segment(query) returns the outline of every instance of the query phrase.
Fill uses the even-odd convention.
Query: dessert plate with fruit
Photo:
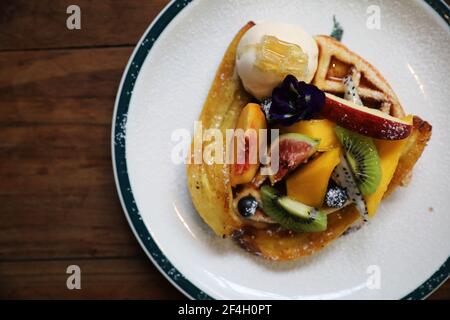
[[[167,278],[191,298],[280,299],[319,299],[424,298],[449,276],[447,260],[450,251],[448,182],[445,177],[450,173],[449,154],[445,142],[449,139],[446,84],[449,29],[440,15],[448,14],[448,8],[440,5],[431,7],[423,1],[400,4],[383,1],[375,9],[360,1],[303,1],[300,7],[296,1],[250,1],[243,3],[228,1],[172,2],[147,32],[133,55],[119,90],[113,127],[113,152],[118,189],[128,220],[145,251]],[[414,22],[414,28],[409,27],[404,15]]]

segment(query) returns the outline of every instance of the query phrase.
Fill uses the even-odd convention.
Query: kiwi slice
[[[345,150],[347,160],[354,175],[358,187],[363,195],[368,195],[372,194],[376,191],[381,179],[381,172],[380,161],[376,147],[372,139],[367,137],[340,127],[335,127],[336,134],[342,145]]]
[[[261,196],[263,204],[263,208],[265,213],[282,226],[287,229],[297,232],[319,232],[327,230],[327,215],[320,211],[296,201],[286,196],[280,195],[277,190],[269,186],[263,186],[261,189]]]

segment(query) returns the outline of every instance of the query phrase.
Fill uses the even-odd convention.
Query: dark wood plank
[[[169,0],[87,0],[41,0],[37,1],[21,0],[1,0],[0,5],[0,50],[12,50],[36,48],[57,48],[64,47],[97,46],[130,45],[135,44],[153,19],[169,1]],[[81,12],[81,30],[70,30],[65,26],[68,15],[66,11],[67,7],[73,4],[79,5]]]
[[[119,257],[136,256],[140,249],[129,228],[120,207],[113,179],[110,152],[110,130],[114,99],[123,69],[131,52],[128,48],[57,51],[40,51],[13,53],[0,53],[0,111],[0,191],[1,214],[0,227],[0,259],[24,259],[68,257]]]
[[[52,299],[187,299],[173,287],[145,257],[138,259],[101,259],[50,261],[4,262],[0,262],[0,299],[27,299],[31,298]],[[75,264],[81,268],[81,290],[68,290],[66,284],[67,277],[66,270],[68,266]]]
[[[429,297],[430,300],[450,300],[450,282],[448,279],[447,282]]]
[[[0,97],[0,106],[3,112],[0,116],[0,124],[14,126],[18,124],[74,124],[97,125],[109,125],[111,120],[113,105],[119,82],[125,66],[133,48],[108,48],[104,49],[15,52],[0,52]]]

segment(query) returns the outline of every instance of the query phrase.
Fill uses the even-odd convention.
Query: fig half
[[[273,144],[271,147],[271,171],[270,180],[272,184],[274,184],[280,181],[289,173],[296,169],[301,164],[307,161],[317,150],[319,141],[304,135],[295,133],[289,133],[280,136]],[[278,163],[273,163],[277,160],[274,154],[278,154]],[[275,151],[278,147],[278,153]]]

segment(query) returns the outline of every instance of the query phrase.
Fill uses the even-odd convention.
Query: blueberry
[[[348,196],[346,190],[336,185],[333,185],[328,188],[325,198],[325,201],[328,207],[333,208],[340,208],[344,206],[348,199]]]
[[[239,212],[243,217],[248,218],[254,215],[255,214],[258,207],[258,202],[253,196],[249,195],[240,199],[238,203],[238,210]]]

